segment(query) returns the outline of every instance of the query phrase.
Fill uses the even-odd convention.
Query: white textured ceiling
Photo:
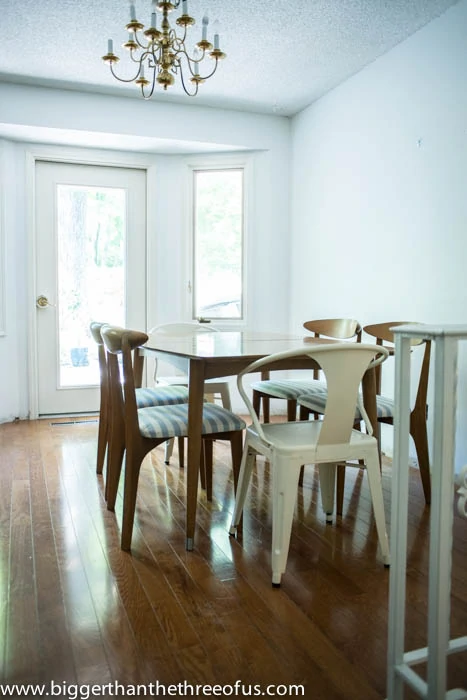
[[[236,109],[289,116],[296,113],[455,4],[455,0],[285,0],[188,0],[190,12],[198,21],[191,31],[195,42],[199,39],[202,15],[207,13],[211,21],[218,19],[220,23],[221,48],[228,54],[216,75],[200,87],[197,98],[187,98],[177,85],[158,95],[157,99]],[[129,0],[0,0],[0,80],[81,89],[140,98],[137,87],[118,84],[100,58],[107,51],[107,38],[113,38],[115,52],[123,56],[118,68],[123,72],[128,65],[123,49],[116,50],[126,39],[125,25],[129,20]],[[136,0],[137,19],[149,25],[151,0]]]

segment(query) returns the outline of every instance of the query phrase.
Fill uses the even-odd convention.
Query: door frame
[[[154,266],[155,250],[155,237],[148,236],[148,231],[157,231],[157,222],[154,208],[151,204],[150,192],[155,192],[157,164],[157,155],[128,153],[103,150],[82,149],[63,146],[34,146],[26,151],[26,198],[27,204],[26,219],[28,250],[27,272],[28,284],[27,292],[28,298],[28,373],[29,419],[39,419],[38,388],[38,366],[36,292],[36,264],[37,238],[35,214],[36,161],[45,161],[84,165],[137,168],[146,171],[146,273]],[[152,275],[147,274],[146,313],[146,325],[153,314],[157,291]]]

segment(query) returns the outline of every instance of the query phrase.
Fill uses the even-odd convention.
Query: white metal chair
[[[252,425],[247,428],[233,517],[229,534],[235,534],[242,514],[255,456],[262,453],[270,463],[272,478],[272,583],[279,586],[286,567],[300,471],[302,464],[318,464],[323,509],[329,523],[333,515],[336,463],[362,459],[367,470],[379,542],[384,562],[389,565],[389,548],[386,530],[377,439],[372,436],[372,428],[359,394],[359,389],[363,376],[369,367],[379,364],[390,354],[387,349],[379,346],[357,343],[336,343],[318,345],[269,356],[252,363],[238,375],[238,389],[251,415]],[[327,382],[327,402],[323,421],[295,421],[262,425],[243,386],[244,375],[276,362],[305,354],[314,359],[323,371]],[[353,429],[357,404],[367,426],[368,434]]]

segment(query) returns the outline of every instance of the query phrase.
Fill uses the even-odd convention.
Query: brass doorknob
[[[48,306],[54,306],[48,300],[46,296],[42,295],[39,295],[36,300],[36,306],[39,308],[44,308]]]

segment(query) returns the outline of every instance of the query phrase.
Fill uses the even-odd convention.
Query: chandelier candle
[[[213,38],[214,46],[208,39],[209,18],[205,15],[202,20],[201,40],[196,43],[192,50],[188,49],[185,44],[189,27],[195,24],[195,19],[188,14],[188,0],[152,0],[151,25],[146,31],[144,25],[137,20],[135,4],[130,3],[130,20],[125,28],[128,33],[128,41],[122,45],[130,53],[130,60],[134,65],[134,75],[128,79],[119,77],[115,71],[115,66],[120,59],[113,51],[113,39],[108,40],[107,53],[101,59],[109,65],[112,75],[121,82],[129,83],[133,82],[141,88],[142,95],[146,100],[152,96],[157,85],[166,90],[175,83],[175,79],[179,77],[186,95],[196,96],[200,84],[204,82],[216,72],[219,60],[225,58],[226,54],[220,50],[219,24],[216,20],[213,25],[214,34]],[[182,13],[175,22],[180,32],[179,36],[169,22],[169,15],[181,6]],[[158,30],[156,11],[163,16]],[[203,74],[199,73],[206,67],[209,58],[213,62]]]

